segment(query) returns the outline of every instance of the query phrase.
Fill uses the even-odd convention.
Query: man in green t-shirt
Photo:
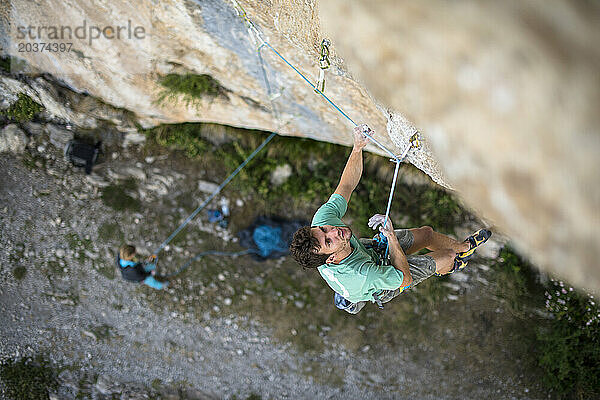
[[[380,231],[386,237],[388,244],[389,259],[385,258],[370,239],[357,239],[341,219],[346,212],[349,200],[361,177],[363,170],[362,152],[368,141],[361,126],[354,129],[354,145],[337,187],[327,202],[318,209],[313,218],[310,226],[302,227],[295,233],[290,247],[290,251],[295,260],[305,268],[316,268],[327,283],[336,293],[336,306],[356,315],[368,301],[376,302],[380,305],[394,298],[406,288],[417,284],[435,274],[440,275],[449,273],[464,267],[478,245],[486,241],[492,233],[483,229],[477,232],[462,243],[434,231],[431,227],[425,226],[419,228],[394,230],[392,222],[389,218],[384,227],[385,217],[379,214],[374,215],[369,221],[369,226]],[[432,251],[425,255],[412,255],[424,248]],[[369,135],[373,133],[369,128]]]

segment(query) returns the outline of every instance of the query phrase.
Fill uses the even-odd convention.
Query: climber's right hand
[[[393,225],[391,220],[388,216],[387,222],[384,227],[383,225],[385,221],[385,215],[379,214],[375,214],[370,218],[368,222],[368,226],[373,229],[379,228],[379,231],[385,236],[389,238],[395,235]]]
[[[364,123],[354,128],[353,133],[354,139],[354,143],[353,150],[361,150],[368,144],[369,140],[363,132],[366,131],[368,135],[372,136],[376,133]]]

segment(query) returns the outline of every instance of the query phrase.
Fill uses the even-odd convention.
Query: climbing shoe
[[[467,266],[468,260],[464,260],[460,258],[458,257],[459,256],[455,257],[453,269],[452,268],[451,272],[455,272],[456,271],[461,270]]]
[[[469,237],[464,241],[469,243],[471,247],[467,251],[460,253],[456,256],[456,259],[465,263],[471,258],[475,251],[477,247],[486,242],[491,236],[491,231],[485,229],[481,229]],[[458,269],[465,268],[463,266]]]
[[[467,266],[468,260],[466,261],[462,259],[459,259],[457,255],[454,260],[454,264],[452,268],[449,272],[448,274],[461,270]],[[443,276],[443,275],[436,272],[433,274],[436,276]]]

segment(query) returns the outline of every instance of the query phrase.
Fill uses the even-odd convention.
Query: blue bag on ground
[[[296,230],[308,224],[304,221],[292,221],[276,218],[278,217],[258,217],[253,224],[238,233],[239,242],[241,246],[254,250],[252,256],[256,259],[260,260],[270,258],[278,258],[289,254],[289,245]]]

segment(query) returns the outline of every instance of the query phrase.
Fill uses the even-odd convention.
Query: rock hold
[[[58,149],[62,151],[70,140],[73,139],[73,132],[54,124],[47,124],[45,127],[47,134],[48,132],[50,143]]]
[[[106,187],[110,185],[109,182],[99,175],[95,173],[91,173],[90,175],[86,175],[86,180],[93,186],[97,187],[102,188]]]
[[[24,123],[23,126],[26,131],[27,132],[32,136],[36,137],[42,135],[44,132],[44,127],[42,124],[29,121]]]
[[[136,132],[130,132],[125,135],[122,146],[124,148],[128,147],[131,145],[138,145],[144,143],[146,140],[146,136],[143,134]]]
[[[292,167],[288,164],[283,164],[285,165],[280,165],[275,168],[271,175],[271,183],[276,186],[278,186],[286,182],[292,174]]]
[[[25,133],[15,124],[9,124],[0,131],[0,153],[8,153],[19,154],[24,152],[28,142],[28,139]]]
[[[211,194],[215,192],[220,187],[217,184],[206,181],[202,180],[198,181],[198,190],[205,193],[209,193]]]

